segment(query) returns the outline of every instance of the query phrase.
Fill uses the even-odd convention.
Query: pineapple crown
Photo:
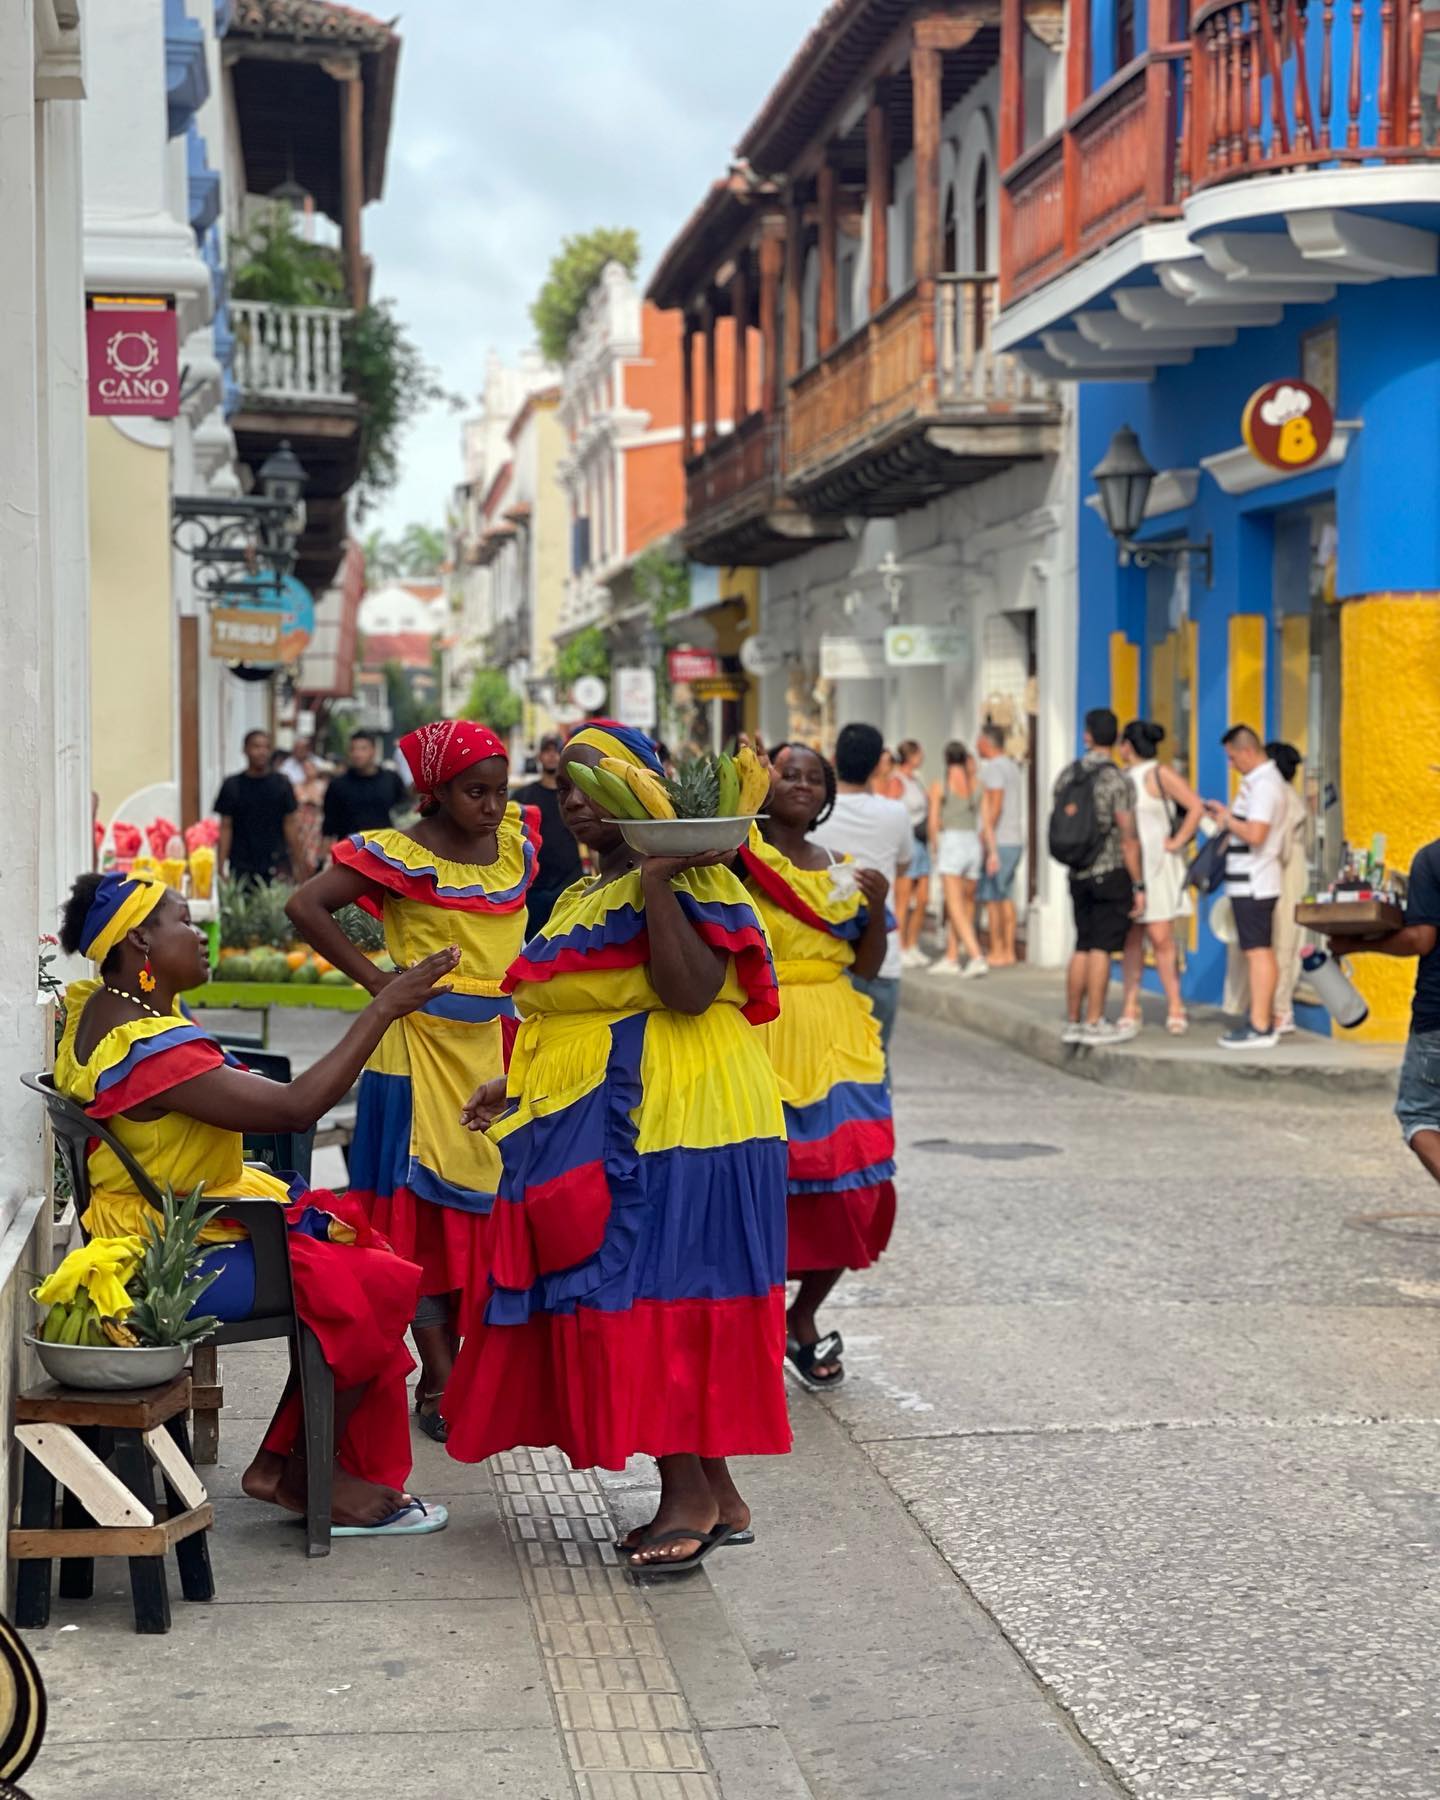
[[[714,818],[717,814],[720,795],[719,765],[714,757],[700,756],[677,765],[674,776],[664,783],[678,818]]]
[[[211,1334],[220,1322],[213,1316],[192,1316],[196,1304],[222,1272],[221,1267],[200,1273],[205,1253],[199,1241],[201,1232],[218,1216],[218,1209],[201,1210],[204,1187],[198,1186],[182,1199],[168,1186],[163,1199],[162,1221],[148,1220],[145,1248],[138,1268],[128,1284],[136,1302],[126,1322],[143,1345],[189,1345]]]

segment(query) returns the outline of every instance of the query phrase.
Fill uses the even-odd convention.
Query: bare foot
[[[275,1503],[285,1468],[285,1458],[278,1453],[261,1449],[241,1477],[242,1490],[247,1496],[269,1503]]]
[[[410,1497],[399,1490],[365,1481],[351,1474],[337,1463],[334,1468],[332,1478],[331,1521],[333,1525],[368,1526],[378,1523],[408,1503]],[[306,1485],[304,1464],[299,1458],[289,1458],[275,1498],[277,1504],[303,1514],[306,1510]]]

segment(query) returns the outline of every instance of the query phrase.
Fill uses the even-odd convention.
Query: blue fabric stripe
[[[441,884],[437,868],[433,865],[413,866],[387,853],[362,833],[352,835],[351,843],[379,861],[405,875],[431,879],[437,895],[448,898],[470,898],[481,896],[497,904],[523,895],[530,884],[535,856],[534,843],[528,831],[524,831],[522,838],[523,873],[520,882],[508,889],[491,890],[482,883],[454,887]]]
[[[646,928],[644,911],[631,905],[613,908],[599,921],[593,924],[578,924],[553,937],[541,935],[531,939],[525,945],[522,953],[527,961],[538,965],[551,960],[564,951],[577,949],[587,951],[630,942]]]
[[[356,1118],[349,1159],[349,1185],[358,1191],[387,1196],[406,1184],[409,1168],[412,1121],[412,1083],[408,1077],[364,1071],[359,1084]]]
[[[452,993],[435,996],[421,1010],[428,1016],[464,1023],[482,1023],[505,1017],[516,1017],[514,1002],[506,996],[486,996]]]
[[[404,1185],[420,1200],[473,1214],[488,1215],[495,1200],[495,1194],[466,1188],[450,1182],[412,1156],[408,1160]]]
[[[508,1200],[522,1201],[526,1189],[546,1184],[576,1168],[596,1161],[606,1154],[606,1136],[611,1104],[604,1082],[560,1113],[533,1118],[503,1139],[503,1169],[499,1193]]]
[[[747,903],[710,901],[700,900],[682,888],[674,890],[682,910],[690,920],[718,925],[729,932],[760,929],[759,917],[754,907]]]
[[[148,1057],[195,1042],[207,1041],[208,1034],[193,1024],[177,1021],[174,1027],[134,1042],[122,1061],[101,1074],[96,1083],[96,1095],[103,1093],[125,1078]]]
[[[855,1082],[842,1082],[835,1085],[821,1100],[802,1106],[785,1103],[785,1112],[788,1136],[792,1141],[811,1142],[829,1137],[842,1125],[853,1122],[888,1122],[892,1113],[891,1097],[884,1083],[867,1084]]]

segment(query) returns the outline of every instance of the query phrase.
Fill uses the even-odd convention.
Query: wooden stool
[[[213,1509],[194,1467],[186,1426],[190,1397],[190,1375],[183,1373],[162,1387],[112,1392],[66,1389],[48,1381],[17,1396],[15,1436],[23,1451],[20,1525],[9,1533],[9,1556],[17,1562],[16,1624],[39,1629],[49,1623],[52,1559],[61,1558],[59,1593],[66,1598],[89,1598],[94,1592],[94,1557],[128,1557],[137,1632],[167,1633],[171,1620],[165,1556],[174,1547],[184,1598],[208,1602],[215,1594],[205,1533],[213,1523]],[[155,1466],[159,1465],[167,1516],[156,1519]],[[61,1521],[55,1526],[56,1483],[61,1487]]]

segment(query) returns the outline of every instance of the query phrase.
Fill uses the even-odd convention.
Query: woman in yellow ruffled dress
[[[492,1291],[481,1323],[465,1341],[445,1401],[451,1456],[474,1462],[518,1445],[559,1445],[575,1465],[620,1468],[636,1452],[658,1458],[663,1494],[655,1521],[624,1544],[635,1567],[668,1574],[691,1569],[750,1522],[728,1470],[728,1456],[784,1453],[791,1443],[783,1390],[785,1141],[779,1088],[755,1026],[774,1016],[777,997],[769,943],[744,886],[717,858],[641,858],[569,780],[564,764],[616,756],[659,773],[656,746],[631,728],[594,720],[569,740],[559,778],[564,822],[598,856],[598,874],[568,889],[506,977],[522,1020],[506,1085],[497,1081],[476,1094],[468,1115],[476,1128],[487,1125],[504,1163],[490,1242]]]
[[[383,919],[389,956],[402,969],[443,946],[456,945],[462,954],[451,992],[396,1024],[380,1046],[361,1079],[349,1167],[351,1196],[402,1255],[422,1265],[425,1281],[411,1331],[423,1365],[415,1409],[421,1430],[441,1442],[446,1432],[438,1406],[470,1308],[486,1292],[485,1230],[499,1178],[499,1153],[463,1130],[460,1111],[477,1085],[502,1072],[515,1012],[500,983],[526,936],[526,897],[538,866],[538,814],[508,802],[508,755],[502,741],[482,725],[446,720],[420,728],[399,742],[420,798],[422,818],[412,831],[371,830],[336,843],[333,866],[298,890],[287,909],[299,933],[322,955],[377,994],[389,979],[340,930],[332,914],[353,902]]]
[[[787,1356],[798,1377],[812,1388],[835,1386],[844,1377],[840,1332],[820,1333],[815,1314],[845,1270],[869,1267],[888,1243],[895,1213],[893,1120],[883,1047],[869,1001],[845,976],[874,977],[884,958],[887,938],[886,879],[877,871],[859,868],[810,842],[808,835],[833,808],[835,789],[831,766],[809,747],[792,744],[775,751],[766,819],[740,854],[746,881],[772,940],[782,998],[780,1014],[763,1032],[780,1081],[788,1135],[788,1275],[799,1284],[787,1316]]]
[[[203,1299],[203,1310],[228,1321],[250,1317],[255,1293],[255,1256],[244,1231],[222,1217],[225,1198],[270,1199],[286,1207],[296,1311],[317,1337],[334,1376],[336,1452],[331,1516],[341,1535],[432,1532],[445,1524],[444,1508],[426,1508],[401,1490],[411,1465],[405,1381],[412,1365],[403,1340],[421,1278],[419,1268],[394,1253],[349,1201],[243,1163],[243,1133],[305,1130],[346,1092],[386,1030],[407,1012],[443,995],[455,952],[434,954],[390,985],[351,1025],[338,1045],[287,1086],[248,1073],[184,1012],[177,997],[205,980],[209,950],[183,899],[154,877],[88,874],[78,880],[61,921],[61,946],[96,963],[100,978],[75,983],[66,992],[64,1027],[53,1074],[57,1086],[114,1135],[154,1182],[183,1193],[201,1185],[222,1216],[201,1234],[221,1272]],[[303,1404],[293,1376],[260,1449],[241,1480],[247,1495],[305,1512]],[[107,1238],[142,1234],[158,1216],[141,1196],[121,1159],[98,1141],[89,1155],[90,1203],[83,1222],[89,1233]]]

